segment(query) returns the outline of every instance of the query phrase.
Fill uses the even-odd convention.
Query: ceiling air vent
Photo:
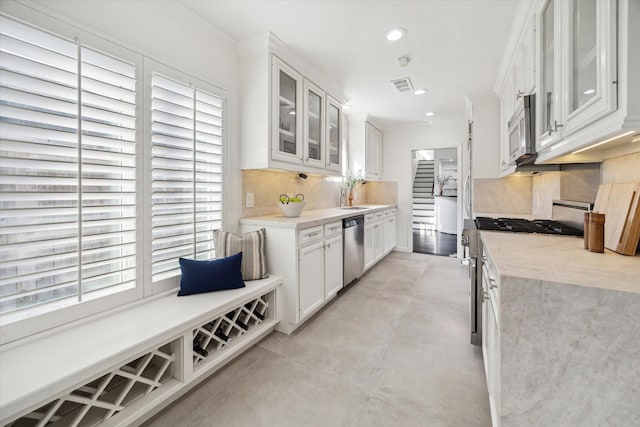
[[[407,78],[403,78],[390,81],[394,86],[398,92],[413,92],[413,86],[411,81],[409,77],[405,77]]]

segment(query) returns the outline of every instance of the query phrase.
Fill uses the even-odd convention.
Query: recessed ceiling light
[[[418,89],[413,93],[416,95],[421,95],[425,93],[426,93],[427,90],[425,89]]]
[[[288,113],[291,115],[295,115],[295,113],[296,115],[295,110],[293,110]]]
[[[588,89],[583,92],[584,95],[589,95],[594,93],[597,91],[594,89]]]
[[[436,113],[434,112],[428,112],[425,114],[428,118],[429,117],[436,115]]]
[[[388,31],[386,36],[387,40],[391,41],[395,41],[399,40],[407,34],[407,33],[406,29],[398,27],[392,29]]]

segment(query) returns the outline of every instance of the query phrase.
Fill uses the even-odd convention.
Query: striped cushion
[[[216,258],[224,258],[242,252],[242,276],[244,280],[253,280],[262,279],[268,277],[266,262],[266,230],[265,228],[252,232],[246,233],[241,236],[232,233],[219,230],[215,234],[215,246]]]

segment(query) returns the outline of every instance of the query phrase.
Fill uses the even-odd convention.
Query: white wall
[[[384,129],[383,148],[383,181],[396,181],[398,185],[397,234],[397,250],[412,252],[412,217],[411,213],[412,207],[412,150],[446,148],[459,147],[464,140],[466,131],[465,121],[461,119],[441,122],[436,121],[433,125],[429,121],[423,125],[403,126]],[[462,180],[458,176],[458,184]]]
[[[53,31],[72,25],[128,49],[144,55],[155,61],[227,90],[228,150],[227,154],[228,164],[226,175],[228,186],[228,197],[226,201],[227,219],[226,227],[236,231],[241,213],[242,200],[241,173],[239,166],[238,74],[239,64],[236,41],[183,7],[172,3],[152,0],[146,1],[135,0],[119,1],[85,0],[41,0],[21,2],[2,0],[0,11]]]

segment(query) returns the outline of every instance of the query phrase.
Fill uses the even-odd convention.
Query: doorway
[[[412,216],[413,252],[442,256],[457,256],[457,241],[458,165],[456,148],[443,148],[428,150],[412,150],[413,175],[412,186]]]

